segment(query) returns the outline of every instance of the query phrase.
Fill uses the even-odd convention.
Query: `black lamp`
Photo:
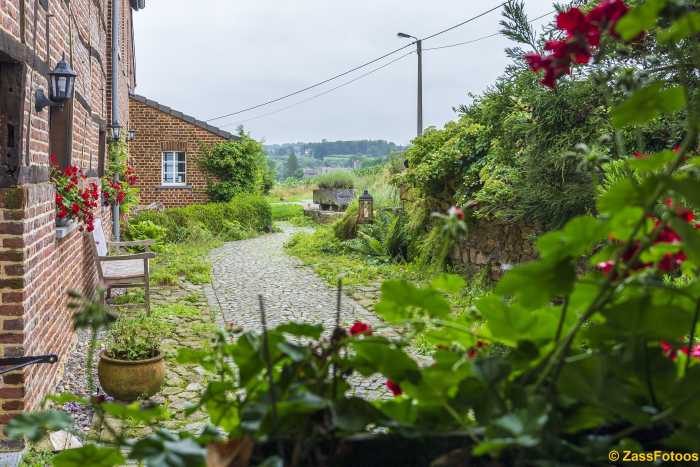
[[[127,141],[134,141],[136,138],[136,130],[132,128],[128,130],[127,137]]]
[[[111,131],[111,141],[115,142],[120,141],[121,137],[121,127],[119,123],[118,122],[111,125],[109,127]]]
[[[53,71],[49,72],[49,97],[46,96],[43,89],[37,89],[35,93],[35,107],[37,112],[41,112],[46,106],[61,107],[67,101],[74,97],[75,81],[77,74],[65,60],[65,53],[63,57],[58,63]]]
[[[369,194],[367,189],[365,189],[363,194],[359,198],[358,224],[373,224],[373,197]]]

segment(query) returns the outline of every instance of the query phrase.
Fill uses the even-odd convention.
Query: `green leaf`
[[[568,295],[572,290],[576,275],[574,263],[568,259],[557,261],[552,261],[545,259],[519,265],[509,271],[501,280],[495,289],[498,294],[504,296],[514,296],[520,305],[526,308],[536,308],[547,304],[555,297]]]
[[[290,334],[295,336],[304,337],[308,337],[314,339],[319,339],[323,331],[323,327],[319,325],[315,325],[303,323],[286,323],[275,328],[275,331]]]
[[[466,286],[466,281],[460,276],[452,274],[442,274],[437,277],[431,282],[431,286],[436,289],[446,292],[454,294],[460,293]]]
[[[100,407],[107,413],[120,420],[132,420],[144,423],[150,423],[159,420],[163,420],[169,418],[169,412],[162,406],[157,406],[149,408],[143,408],[139,402],[135,402],[127,405],[118,403],[103,403]]]
[[[12,439],[21,439],[25,438],[30,441],[35,442],[39,441],[49,432],[64,430],[68,431],[72,429],[73,425],[73,420],[70,415],[62,411],[50,410],[49,411],[26,413],[19,415],[11,420],[5,429],[7,436]]]
[[[687,178],[682,179],[676,178],[670,182],[671,189],[683,196],[683,197],[694,209],[700,209],[700,181]]]
[[[292,344],[287,342],[281,342],[277,344],[277,348],[284,354],[291,358],[295,362],[301,362],[310,356],[311,352],[308,347],[299,345]]]
[[[131,459],[144,461],[148,467],[195,467],[204,466],[206,451],[193,440],[189,438],[182,439],[178,436],[164,430],[159,430],[154,433],[136,442],[133,447],[129,457]]]
[[[682,238],[684,245],[683,251],[687,254],[691,261],[700,267],[700,231],[681,219],[674,219],[670,222],[674,228]]]
[[[381,300],[375,307],[375,312],[386,321],[393,323],[399,323],[405,320],[414,318],[416,315],[421,316],[426,315],[433,318],[445,318],[450,312],[450,305],[438,291],[433,289],[420,289],[405,281],[387,281],[382,284],[382,295]]]
[[[76,402],[82,404],[87,404],[88,402],[87,398],[80,397],[71,393],[63,393],[61,394],[56,394],[47,396],[47,400],[49,400],[59,405],[63,405],[72,402]]]
[[[125,459],[117,448],[105,447],[99,447],[92,444],[89,444],[80,448],[65,450],[55,456],[52,461],[54,467],[111,467],[125,464]]]
[[[676,160],[677,156],[675,152],[668,150],[650,154],[646,157],[638,159],[636,158],[628,160],[629,166],[640,173],[651,172],[656,172],[666,167],[667,165]]]
[[[419,377],[419,372],[417,363],[402,350],[389,346],[388,343],[365,339],[361,341],[357,340],[353,341],[351,345],[356,354],[353,363],[361,373],[369,376],[375,373],[379,373],[397,382],[405,380],[416,381]]]
[[[684,88],[680,86],[665,88],[664,82],[655,82],[635,92],[627,99],[612,110],[611,117],[613,125],[617,128],[623,128],[627,126],[643,124],[662,114],[672,113],[683,109],[686,104]]]
[[[664,43],[677,42],[689,37],[700,33],[700,12],[693,11],[688,13],[672,23],[670,27],[663,30],[658,33],[659,41]]]
[[[334,425],[341,430],[350,433],[356,433],[365,431],[368,425],[377,423],[383,415],[372,405],[369,402],[359,398],[349,398],[347,399],[341,399],[333,403],[331,407],[331,411]]]
[[[665,6],[668,0],[647,0],[637,7],[632,9],[620,19],[616,26],[616,30],[624,40],[630,40],[635,38],[647,30],[653,28],[656,24],[659,13]]]
[[[607,233],[607,229],[604,222],[591,216],[580,216],[569,221],[563,229],[547,233],[539,237],[537,241],[537,248],[542,258],[553,259],[575,258],[581,255],[588,253],[593,246],[606,237]]]
[[[668,304],[653,304],[643,297],[639,299],[632,299],[604,309],[602,313],[606,318],[606,323],[610,330],[621,336],[627,335],[632,336],[641,336],[648,339],[677,339],[689,330],[692,317],[690,311],[681,307]]]

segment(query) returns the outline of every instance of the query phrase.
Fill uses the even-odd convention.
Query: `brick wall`
[[[97,277],[88,237],[77,230],[64,239],[56,239],[54,199],[56,190],[48,180],[49,146],[49,111],[36,112],[34,108],[34,91],[40,87],[47,91],[47,74],[63,55],[78,74],[72,116],[71,162],[80,166],[96,181],[100,150],[100,128],[104,128],[109,120],[107,97],[110,56],[108,45],[110,0],[89,0],[49,1],[47,10],[34,0],[0,0],[0,55],[24,64],[26,70],[21,114],[19,175],[13,184],[6,181],[0,187],[0,357],[56,353],[62,359],[58,365],[37,365],[3,376],[0,382],[0,448],[14,448],[18,446],[2,438],[2,426],[18,413],[35,408],[52,389],[61,375],[63,363],[74,339],[71,312],[67,307],[67,292],[70,288],[89,295],[95,288]],[[121,65],[124,78],[120,91],[124,125],[128,120],[128,92],[134,86],[131,38],[122,36],[126,48]],[[124,0],[123,22],[125,31],[130,33],[132,16],[128,1]],[[102,210],[100,214],[109,236],[110,210]],[[6,140],[0,140],[0,150],[5,150]]]
[[[206,190],[209,177],[200,167],[201,148],[230,139],[217,129],[206,129],[202,123],[181,114],[178,118],[170,109],[162,110],[160,105],[154,102],[144,103],[144,98],[130,98],[129,109],[132,127],[137,131],[136,140],[129,143],[129,160],[139,178],[138,186],[142,204],[161,203],[167,207],[184,206],[195,203],[204,203],[208,201]],[[162,187],[162,151],[184,151],[186,155],[186,188]]]

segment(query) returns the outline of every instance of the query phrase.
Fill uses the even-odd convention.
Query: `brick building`
[[[210,145],[237,138],[231,134],[144,97],[131,94],[129,102],[129,109],[131,128],[136,130],[136,139],[129,143],[129,161],[139,178],[138,185],[142,204],[160,203],[167,207],[184,206],[190,204],[207,202],[207,180],[211,177],[203,172],[199,164],[202,148]]]
[[[61,359],[57,365],[36,365],[3,376],[0,382],[0,428],[21,411],[33,409],[50,392],[61,375],[63,361],[74,340],[71,311],[67,307],[67,290],[75,289],[89,294],[94,288],[97,276],[87,237],[77,230],[57,229],[54,204],[55,190],[49,179],[49,153],[55,153],[62,164],[78,164],[95,182],[105,168],[106,139],[112,124],[119,121],[123,128],[129,124],[128,94],[135,88],[134,51],[132,21],[134,12],[144,6],[144,0],[0,0],[0,357],[56,353]],[[40,111],[35,110],[35,90],[47,90],[47,75],[63,56],[77,74],[74,97],[61,107],[47,107]],[[110,224],[110,212],[104,208],[99,214],[107,231]],[[112,37],[118,38],[118,54],[112,53]],[[17,447],[6,440],[0,440],[2,449]],[[113,83],[118,105],[112,105]],[[113,62],[117,69],[112,80]],[[120,7],[113,16],[113,5]]]

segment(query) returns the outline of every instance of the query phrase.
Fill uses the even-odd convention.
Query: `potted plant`
[[[164,334],[164,323],[153,317],[143,315],[133,318],[122,318],[113,324],[108,332],[105,349],[101,352],[98,367],[98,375],[101,386],[105,393],[120,401],[133,401],[140,398],[147,398],[152,396],[160,390],[165,376],[165,368],[164,355],[158,345]]]
[[[338,171],[323,175],[317,178],[318,189],[313,191],[313,199],[314,203],[319,204],[322,211],[323,210],[344,211],[355,198],[354,184],[355,180],[351,173]]]
[[[60,227],[68,225],[72,220],[81,224],[81,230],[86,229],[91,232],[94,228],[94,210],[98,205],[99,189],[96,183],[87,183],[87,178],[81,169],[77,166],[71,166],[61,169],[56,156],[51,155],[51,181],[54,185],[56,190],[55,200],[56,216],[56,225]]]

